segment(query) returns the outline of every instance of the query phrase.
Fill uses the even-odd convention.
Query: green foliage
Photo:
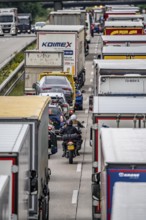
[[[24,59],[24,51],[23,51],[19,53],[18,53],[11,62],[7,64],[4,68],[0,70],[0,85],[11,73],[12,72],[13,72]],[[36,47],[36,43],[33,43],[33,44],[27,47],[27,49],[34,49]]]
[[[0,3],[0,8],[13,7],[19,8],[18,9],[18,13],[30,13],[32,14],[33,22],[40,20],[39,17],[43,20],[45,20],[46,22],[48,15],[48,10],[42,7],[42,4],[37,2],[34,3],[30,2],[12,2],[14,3],[10,2],[12,3]]]

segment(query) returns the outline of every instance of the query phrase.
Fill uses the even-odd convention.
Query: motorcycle
[[[78,151],[78,143],[80,139],[81,135],[79,134],[66,134],[62,136],[62,138],[64,142],[65,146],[66,144],[65,157],[69,159],[69,164],[73,164],[73,158],[75,158],[78,154],[79,156]]]

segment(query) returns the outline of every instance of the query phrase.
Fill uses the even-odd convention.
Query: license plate
[[[74,145],[69,145],[68,148],[68,150],[74,150]]]
[[[67,112],[67,108],[63,108],[64,112],[66,113]]]

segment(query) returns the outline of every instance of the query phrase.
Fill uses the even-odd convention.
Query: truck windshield
[[[13,16],[11,15],[0,15],[0,23],[3,22],[7,23],[8,22],[13,22]]]
[[[27,19],[23,18],[18,18],[18,23],[21,24],[29,24],[29,19],[25,18]]]

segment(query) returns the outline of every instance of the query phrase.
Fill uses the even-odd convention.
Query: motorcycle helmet
[[[69,120],[67,124],[71,126],[73,125],[73,121],[71,120]]]
[[[70,120],[76,120],[77,118],[77,117],[74,113],[72,116],[71,114]]]

